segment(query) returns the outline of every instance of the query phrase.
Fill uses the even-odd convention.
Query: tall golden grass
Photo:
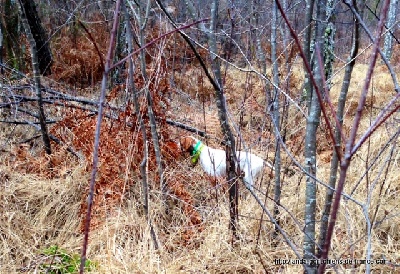
[[[165,176],[168,182],[185,182],[187,191],[191,192],[194,207],[201,217],[201,223],[198,228],[189,227],[184,203],[171,194],[172,205],[169,214],[165,213],[159,190],[153,187],[150,192],[150,217],[160,244],[160,250],[155,250],[151,239],[149,223],[143,213],[140,197],[140,182],[136,182],[132,195],[127,195],[116,209],[105,216],[102,223],[90,232],[88,258],[97,264],[94,273],[299,273],[304,270],[300,264],[275,264],[275,259],[297,259],[282,237],[273,240],[273,226],[255,200],[248,195],[240,200],[238,240],[232,243],[231,233],[228,229],[229,217],[228,200],[224,188],[213,187],[214,182],[205,176],[199,167],[191,168],[188,159],[177,159],[175,164],[166,167]],[[43,256],[43,250],[54,244],[74,254],[80,254],[82,235],[80,230],[82,198],[87,188],[88,174],[85,165],[71,159],[69,166],[55,167],[63,170],[50,177],[36,172],[22,172],[21,166],[29,166],[32,158],[19,158],[14,154],[19,148],[15,145],[8,145],[1,155],[0,174],[1,189],[0,218],[0,273],[15,273],[20,272],[37,273],[44,261],[52,260]],[[368,207],[368,214],[371,219],[378,205],[376,220],[380,220],[372,230],[371,242],[373,259],[386,259],[389,263],[384,265],[372,264],[373,271],[382,273],[399,272],[400,255],[400,244],[398,196],[400,188],[399,151],[396,147],[385,178],[382,174],[388,165],[390,148],[380,151],[398,126],[395,121],[391,120],[378,129],[355,156],[351,164],[345,190],[348,195],[354,190],[352,197]],[[334,235],[330,259],[364,259],[367,247],[366,224],[361,207],[348,200],[343,199]],[[283,175],[281,205],[281,225],[300,253],[302,248],[305,179],[302,173],[294,167],[295,173]],[[215,105],[210,104],[205,111],[199,101],[188,107],[178,95],[174,95],[171,105],[171,118],[183,117],[194,126],[203,129],[206,123],[208,132],[215,137],[207,141],[212,146],[219,147],[220,134],[216,117]],[[229,95],[234,99],[231,104],[234,122],[240,125],[240,113],[251,113],[267,120],[262,108],[255,108],[254,104],[263,93],[259,89],[259,83],[253,85],[251,93],[255,102],[242,104],[239,99],[243,97],[243,86],[234,83],[243,75],[228,71]],[[360,135],[369,127],[371,119],[394,93],[386,72],[380,68],[375,75],[369,101],[375,108],[367,108],[360,127]],[[270,126],[262,124],[258,127],[244,127],[241,132],[243,140],[265,158],[273,159],[273,135],[269,132]],[[303,164],[301,136],[304,132],[305,121],[294,108],[290,108],[288,122],[288,148],[296,160]],[[350,127],[367,66],[360,65],[355,68],[346,111],[345,127]],[[317,175],[324,182],[328,182],[330,166],[329,144],[322,143],[326,136],[322,132]],[[364,273],[365,265],[354,266],[339,264],[328,268],[329,273]],[[291,84],[291,95],[300,94],[301,69],[293,72],[296,82]],[[325,187],[318,185],[317,220],[323,207]],[[342,75],[339,73],[334,80],[331,95],[333,101],[337,100]],[[259,189],[272,195],[272,182],[266,173]],[[360,179],[375,156],[379,158],[364,179]],[[3,145],[9,137],[9,131],[3,130],[0,136]],[[293,166],[290,157],[283,155],[284,165]],[[18,138],[27,135],[24,128],[18,128]],[[273,207],[272,199],[267,199],[265,205],[270,211]],[[34,146],[27,150],[34,155],[41,149]],[[172,134],[179,136],[184,131],[176,130]],[[187,230],[191,232],[188,239],[183,238]],[[205,120],[202,112],[206,111]]]

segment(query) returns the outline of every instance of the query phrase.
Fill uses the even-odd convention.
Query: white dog
[[[207,174],[215,177],[222,176],[226,176],[226,154],[224,150],[216,149],[211,148],[205,145],[199,140],[191,136],[180,137],[180,145],[182,150],[190,153],[192,162],[194,164],[196,164],[200,158],[200,163],[203,169]],[[244,174],[243,180],[252,188],[255,180],[262,170],[265,164],[272,168],[272,166],[261,158],[251,153],[242,151],[237,151],[236,153],[239,163],[241,172],[245,173]]]

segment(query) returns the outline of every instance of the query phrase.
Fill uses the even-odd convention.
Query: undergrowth
[[[217,181],[204,175],[200,167],[191,167],[188,160],[182,155],[176,142],[179,136],[188,133],[167,124],[167,118],[183,122],[205,131],[211,138],[204,140],[209,146],[221,148],[222,137],[213,98],[213,91],[195,61],[191,64],[170,61],[174,58],[193,60],[194,56],[182,42],[167,38],[163,50],[170,53],[177,47],[182,50],[176,53],[152,59],[160,54],[156,49],[146,51],[148,82],[136,75],[135,84],[139,95],[140,111],[136,114],[133,102],[122,100],[126,85],[112,85],[108,93],[100,139],[99,162],[92,216],[87,267],[94,273],[298,273],[303,271],[302,265],[276,264],[274,259],[295,259],[296,255],[288,246],[282,237],[273,238],[273,224],[266,218],[257,202],[248,195],[243,195],[239,205],[238,241],[234,242],[228,229],[229,215],[227,189]],[[50,133],[59,139],[63,145],[54,144],[52,156],[44,155],[40,138],[29,140],[37,132],[19,126],[12,129],[3,125],[0,137],[4,144],[0,158],[1,203],[0,208],[0,273],[24,272],[75,273],[79,262],[84,217],[86,212],[89,175],[91,170],[96,113],[78,104],[60,100],[55,104],[49,104],[47,111],[58,121],[50,126]],[[399,193],[398,150],[390,157],[389,151],[379,151],[398,126],[394,118],[377,131],[355,157],[350,169],[349,180],[344,191],[363,203],[368,193],[376,222],[371,238],[375,258],[385,258],[390,264],[373,266],[374,271],[386,273],[398,271],[400,241],[397,199]],[[265,110],[266,105],[264,83],[251,74],[228,70],[225,77],[227,101],[231,108],[231,121],[240,132],[236,136],[239,144],[272,161],[274,153],[274,139],[272,122]],[[294,107],[286,97],[281,96],[285,108],[282,116],[285,147],[282,159],[281,225],[299,251],[303,240],[304,175],[294,162],[303,163],[303,147],[305,128],[303,109]],[[102,76],[100,58],[80,28],[63,30],[54,42],[55,61],[53,80],[89,88],[78,90],[81,95],[92,97],[93,84]],[[366,236],[365,219],[360,208],[348,200],[344,200],[333,240],[332,258],[365,258]],[[163,200],[151,136],[147,102],[142,94],[148,90],[152,96],[163,160],[164,179],[168,187],[167,199]],[[380,67],[374,86],[375,92],[367,98],[371,118],[390,97],[391,86],[387,85],[387,72]],[[329,178],[329,168],[332,148],[326,133],[326,126],[322,123],[318,133],[318,177],[325,181]],[[351,127],[350,123],[356,109],[360,82],[365,74],[366,66],[356,66],[347,106],[343,132],[347,136]],[[147,166],[150,205],[148,219],[144,212],[142,182],[139,168],[143,158],[144,146],[148,146],[149,156]],[[300,69],[295,69],[287,80],[285,93],[299,100],[303,76]],[[270,198],[273,183],[268,174],[264,174],[263,181],[257,184],[267,209],[272,210],[273,204]],[[365,265],[341,265],[330,267],[340,273],[364,273]],[[103,34],[96,37],[96,42],[104,49],[108,38],[100,29],[105,26],[100,23],[87,28],[90,32]],[[335,78],[332,83],[331,97],[336,105],[340,82]],[[155,251],[150,231],[150,222],[154,227],[160,249]],[[322,211],[324,188],[319,186],[317,206],[318,212]],[[139,117],[143,119],[148,140],[143,140],[139,127]],[[360,131],[366,131],[370,121],[367,116],[362,122]],[[29,81],[14,81],[9,84],[28,87]],[[155,26],[150,38],[157,37],[161,29]],[[376,165],[369,169],[370,160],[379,155]],[[29,88],[24,88],[19,94],[30,95]],[[382,169],[386,172],[385,180],[381,180]],[[73,30],[76,36],[65,35]],[[361,173],[368,169],[365,178]],[[121,107],[115,103],[124,101]],[[74,155],[67,149],[73,149]]]
[[[75,273],[79,272],[80,262],[81,264],[81,259],[80,254],[71,254],[65,250],[57,246],[50,246],[42,251],[43,256],[45,257],[43,262],[40,264],[39,268],[41,272],[53,274],[62,274]],[[86,260],[84,268],[85,272],[90,272],[96,268],[96,264],[89,260]]]

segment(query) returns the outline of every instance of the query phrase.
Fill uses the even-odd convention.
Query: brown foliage
[[[106,104],[105,114],[101,128],[98,171],[96,181],[91,224],[92,229],[101,225],[108,216],[113,216],[117,208],[121,206],[126,196],[135,186],[136,190],[140,185],[140,164],[143,157],[144,141],[139,129],[139,121],[134,109],[134,105],[131,101],[125,109],[117,112]],[[62,141],[65,145],[74,149],[84,159],[85,169],[89,174],[92,168],[94,135],[98,116],[87,112],[87,110],[78,108],[63,108],[62,113],[63,119],[52,127],[50,132]],[[157,75],[150,75],[149,90],[153,99],[153,111],[157,119],[157,124],[164,166],[175,166],[180,155],[180,150],[171,133],[173,132],[166,123],[166,111],[169,107],[166,97],[170,91],[168,81],[158,76],[165,73],[166,66],[162,65]],[[32,173],[51,178],[63,176],[70,165],[77,163],[72,161],[65,147],[56,146],[53,154],[48,156],[43,153],[36,155],[31,155],[29,145],[23,145],[18,148],[15,154],[15,168],[26,173]],[[194,202],[190,192],[186,189],[185,178],[177,178],[173,177],[167,183],[170,192],[182,203],[183,212],[187,215],[187,228],[183,231],[182,238],[184,243],[188,242],[195,231],[191,228],[201,224],[201,217],[194,207]],[[148,179],[150,189],[157,189],[159,185],[159,179],[156,171],[157,167],[153,145],[149,138]],[[140,115],[144,122],[148,138],[151,136],[147,106],[144,97],[140,97]],[[89,181],[81,196],[81,219],[83,222],[87,207],[87,195],[89,187]],[[124,86],[116,86],[109,93],[107,97],[108,102],[116,100]],[[145,84],[141,76],[136,78],[135,83],[138,89],[144,88]]]
[[[53,41],[53,53],[54,63],[52,69],[52,77],[56,80],[75,85],[79,84],[82,88],[94,84],[100,80],[104,71],[102,61],[92,42],[96,43],[101,55],[105,57],[105,52],[107,48],[109,37],[108,33],[103,30],[107,28],[107,23],[103,21],[99,15],[96,15],[100,18],[92,18],[100,23],[87,26],[89,33],[96,33],[96,35],[92,35],[95,41],[91,41],[88,36],[80,26],[76,23],[62,30],[59,36]]]
[[[121,204],[127,191],[136,184],[134,178],[138,178],[139,170],[139,166],[142,159],[142,154],[144,142],[141,134],[138,134],[138,122],[137,117],[134,112],[134,107],[131,102],[124,111],[120,111],[115,119],[105,119],[102,125],[100,141],[98,175],[93,206],[92,226],[97,227],[109,214],[113,214],[115,208]],[[70,138],[72,146],[83,154],[86,160],[88,173],[92,166],[93,142],[97,116],[89,116],[82,110],[71,110],[66,112],[62,122],[53,127],[52,132],[65,142],[66,135],[60,134],[63,129],[67,129],[71,134]],[[156,90],[168,91],[168,87],[157,89],[152,87],[151,91],[154,102],[154,111],[157,117],[163,118],[162,111],[158,106],[159,100],[162,95],[156,94]],[[156,164],[153,147],[150,146],[149,165],[149,172],[156,171]],[[150,136],[149,125],[146,106],[142,106],[141,113],[147,128],[148,136]],[[169,155],[175,155],[171,151],[169,143],[161,142],[162,151],[170,151]],[[86,193],[84,193],[82,199],[82,215],[86,210]],[[161,130],[161,140],[168,140],[169,136],[165,130]],[[119,93],[115,92],[120,87],[116,87],[107,98],[110,100]],[[159,126],[162,128],[164,121],[160,120]],[[110,114],[108,108],[105,114]]]

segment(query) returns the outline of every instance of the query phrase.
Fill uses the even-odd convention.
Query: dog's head
[[[180,147],[182,152],[189,152],[191,156],[193,154],[194,148],[198,141],[197,139],[191,136],[184,136],[180,138]]]

